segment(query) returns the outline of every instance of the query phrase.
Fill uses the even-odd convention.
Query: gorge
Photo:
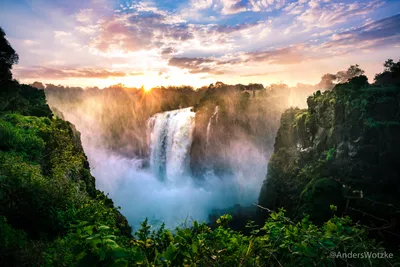
[[[399,91],[389,78],[397,76],[398,68],[379,75],[376,84],[369,85],[365,76],[359,75],[324,92],[318,91],[307,99],[308,109],[290,108],[281,115],[290,101],[282,92],[265,88],[251,94],[241,86],[219,84],[211,85],[204,91],[186,91],[195,96],[191,101],[187,97],[171,98],[159,106],[155,100],[161,94],[169,94],[170,88],[146,92],[121,89],[86,90],[69,98],[67,91],[60,95],[51,90],[41,90],[9,80],[2,81],[3,87],[14,89],[1,94],[4,103],[0,123],[0,177],[2,181],[0,188],[0,237],[6,246],[0,247],[0,262],[8,266],[53,264],[62,261],[72,265],[124,264],[150,266],[144,261],[155,261],[160,266],[183,266],[183,262],[200,261],[211,267],[216,261],[225,267],[243,260],[249,266],[276,265],[275,254],[283,261],[302,266],[319,263],[343,265],[327,255],[337,248],[355,251],[383,251],[383,247],[370,238],[380,238],[393,255],[398,242],[397,233],[399,173],[397,152],[399,148]],[[258,201],[260,209],[248,216],[242,207],[250,206]],[[255,225],[254,218],[265,225],[261,228]],[[364,224],[353,224],[348,215]],[[398,259],[389,258],[388,267]],[[248,257],[246,251],[250,251],[256,256]],[[363,261],[351,259],[358,266]],[[291,241],[282,243],[282,237]],[[380,259],[371,259],[378,265]]]
[[[114,267],[143,266],[150,267],[241,266],[245,267],[350,266],[395,266],[400,264],[400,63],[388,58],[383,64],[383,71],[368,79],[377,58],[376,49],[380,42],[392,40],[382,47],[398,48],[400,14],[377,21],[369,20],[361,26],[313,33],[309,27],[303,33],[319,39],[283,47],[259,46],[261,40],[279,44],[281,37],[267,39],[269,24],[252,23],[247,15],[240,20],[250,21],[242,24],[234,19],[226,25],[218,24],[211,15],[209,25],[181,20],[175,11],[164,11],[146,3],[134,1],[134,6],[119,5],[123,10],[103,10],[112,21],[90,16],[93,10],[85,9],[61,22],[74,27],[74,33],[62,31],[61,24],[50,29],[49,40],[33,31],[18,33],[9,39],[19,43],[17,47],[41,58],[23,59],[22,64],[12,70],[19,58],[0,26],[0,266],[57,266]],[[357,53],[346,44],[354,42],[362,49],[366,71],[356,64],[338,72],[323,74],[319,83],[288,85],[282,82],[268,84],[226,84],[213,78],[230,77],[226,82],[260,81],[260,77],[277,79],[286,73],[292,79],[303,73],[316,73],[347,64],[344,58]],[[321,12],[321,18],[335,20],[345,14],[336,11],[334,18],[325,12],[331,1],[298,1],[312,8],[312,16]],[[349,5],[338,3],[339,9],[363,14],[376,3],[357,3]],[[70,85],[76,80],[86,85],[96,79],[107,87],[74,87],[51,84],[60,80]],[[252,12],[238,3],[220,11],[227,17],[230,12]],[[36,13],[35,20],[50,14],[54,25],[60,13],[54,7],[51,12]],[[265,28],[258,41],[249,34],[253,27]],[[190,1],[191,7],[202,8],[213,1]],[[147,82],[140,87],[128,87],[118,81]],[[323,50],[338,47],[325,55],[339,60],[321,61]],[[225,42],[233,42],[215,55],[212,51]],[[234,51],[243,45],[235,41],[240,35],[248,48]],[[177,84],[188,80],[200,88]],[[250,5],[261,5],[263,1],[244,1]],[[66,44],[66,56],[56,48]],[[96,25],[86,28],[81,25],[96,21]],[[135,29],[134,39],[124,35]],[[11,24],[16,28],[25,15]],[[158,79],[164,86],[151,87]],[[49,50],[41,41],[47,41],[53,48]],[[85,38],[85,44],[79,45],[76,39]],[[141,15],[144,23],[131,19]],[[137,49],[137,53],[126,53],[125,49]],[[395,10],[394,0],[386,8]],[[277,29],[287,36],[291,27],[286,30]],[[29,12],[41,8],[29,6]],[[85,61],[85,53],[94,59]],[[298,24],[289,35],[295,35]],[[202,35],[201,42],[192,43]],[[29,67],[28,62],[40,65]]]
[[[207,149],[207,142],[214,143],[219,142],[214,134],[218,132],[219,125],[216,117],[218,106],[213,109],[206,126],[207,130],[201,137],[201,142],[205,144],[202,149],[206,156],[200,164],[202,169],[201,175],[196,175],[191,167],[197,164],[192,158],[193,150],[194,133],[196,129],[196,114],[191,107],[156,113],[147,119],[145,137],[148,151],[145,157],[128,157],[120,153],[112,151],[105,146],[106,138],[100,134],[101,130],[96,122],[96,105],[92,106],[93,102],[85,102],[80,108],[63,110],[63,106],[57,106],[57,110],[62,111],[63,117],[73,123],[81,134],[83,147],[88,157],[92,172],[96,179],[96,187],[108,193],[115,203],[122,208],[122,212],[127,218],[134,230],[146,217],[155,225],[161,222],[165,222],[167,226],[172,228],[186,218],[193,220],[208,221],[210,213],[215,210],[228,208],[238,204],[243,206],[250,205],[257,200],[258,193],[266,174],[267,158],[262,149],[258,148],[249,138],[242,137],[234,140],[227,145],[219,146],[225,151],[218,151],[224,154],[223,162],[227,166],[231,166],[229,170],[223,171],[214,171],[212,161],[209,155],[216,152],[211,147]]]

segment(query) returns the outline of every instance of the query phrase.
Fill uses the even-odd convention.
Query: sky
[[[324,73],[334,73],[347,68],[352,64],[359,64],[366,72],[371,82],[375,73],[382,72],[384,61],[389,58],[400,59],[400,0],[368,0],[352,1],[338,0],[169,0],[159,1],[75,0],[2,0],[0,4],[0,25],[6,33],[6,37],[20,56],[19,64],[13,67],[13,77],[24,83],[40,82],[84,87],[91,86],[105,87],[119,83],[129,86],[148,88],[161,85],[190,85],[198,87],[219,81],[230,84],[261,83],[265,85],[282,82],[291,85],[298,83],[316,84]]]

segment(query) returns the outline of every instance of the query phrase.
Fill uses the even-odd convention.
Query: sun
[[[146,92],[148,92],[153,88],[151,86],[147,85],[143,84],[145,85],[142,85],[142,89]]]

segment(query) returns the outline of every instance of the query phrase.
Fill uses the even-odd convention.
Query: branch
[[[255,203],[252,204],[256,206],[257,206],[257,207],[267,211],[270,213],[274,213],[275,212],[267,208],[262,206]],[[284,216],[281,217],[286,220],[288,222],[294,225],[295,223],[293,222],[288,218]]]
[[[377,217],[373,215],[360,210],[359,210],[349,207],[348,209],[358,212],[363,213],[361,214],[366,215],[381,221],[383,221],[390,224],[390,222],[384,219]]]

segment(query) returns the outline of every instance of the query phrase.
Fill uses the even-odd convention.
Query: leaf
[[[101,240],[99,239],[94,239],[89,242],[91,243],[89,243],[92,248],[96,248],[100,247],[97,245],[101,244]]]
[[[86,256],[86,252],[82,251],[84,252],[79,253],[76,257],[77,260],[79,261],[80,260]]]
[[[328,221],[327,224],[327,230],[331,232],[337,231],[338,230],[338,226],[330,221]]]
[[[193,243],[192,244],[192,249],[193,253],[197,253],[198,249],[198,248],[197,244]]]
[[[114,267],[124,267],[128,266],[128,262],[127,261],[122,259],[119,259],[115,261],[114,262],[112,265],[109,266]]]
[[[307,244],[308,243],[302,242],[300,246],[301,248],[301,250],[305,256],[310,257],[316,257],[317,255],[317,251],[312,247]]]
[[[91,235],[93,232],[93,226],[87,226],[82,229],[87,233]]]
[[[177,250],[176,246],[171,244],[171,246],[170,244],[166,250],[165,255],[165,256],[167,260],[171,260],[175,259],[175,258],[177,254],[178,248]]]
[[[323,240],[321,243],[323,246],[324,247],[328,249],[335,248],[336,246],[336,244],[330,240]]]
[[[117,248],[112,251],[112,252],[115,258],[117,258],[117,259],[129,256],[129,253],[124,249],[120,247]]]
[[[99,254],[100,261],[103,261],[105,258],[106,254],[104,250],[102,249],[100,249]]]

